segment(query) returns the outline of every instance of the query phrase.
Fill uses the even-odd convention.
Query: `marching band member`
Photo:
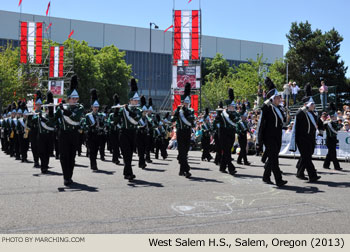
[[[242,164],[242,158],[244,162],[244,165],[250,165],[250,162],[248,162],[247,157],[247,150],[246,152],[247,144],[247,134],[249,133],[251,134],[250,130],[248,126],[247,119],[247,113],[242,111],[243,112],[241,115],[241,119],[237,124],[237,128],[238,140],[240,148],[240,152],[237,160],[237,164]]]
[[[233,89],[229,88],[228,92],[229,96],[229,100],[226,100],[227,108],[223,110],[221,114],[220,135],[220,142],[221,148],[223,152],[221,159],[220,166],[220,172],[227,173],[226,169],[227,167],[229,172],[232,176],[237,172],[235,167],[232,162],[232,158],[231,155],[232,149],[235,139],[236,124],[239,120],[239,114],[235,110],[235,106]]]
[[[278,92],[274,84],[268,76],[265,81],[266,86],[269,90],[267,94],[268,99],[263,105],[261,109],[260,119],[258,129],[257,146],[262,149],[262,145],[265,145],[267,154],[267,160],[264,165],[265,171],[264,170],[263,180],[265,183],[272,184],[271,179],[270,181],[271,172],[273,172],[277,186],[281,186],[285,185],[288,181],[283,180],[281,171],[279,167],[279,162],[278,157],[280,150],[282,142],[282,129],[284,125],[285,121],[285,116],[279,107],[281,100],[281,96]]]
[[[306,169],[308,173],[310,182],[314,182],[320,179],[321,177],[317,175],[317,173],[313,163],[312,162],[312,155],[313,155],[316,143],[317,117],[314,113],[315,107],[315,103],[311,97],[306,97],[303,101],[307,104],[296,114],[292,134],[290,149],[292,151],[296,151],[298,147],[301,157],[301,161],[298,169],[297,176],[298,178],[306,180],[307,179],[304,174],[304,170]]]
[[[156,126],[154,129],[155,147],[155,159],[158,159],[159,157],[159,151],[161,152],[161,156],[164,158],[162,159],[166,159],[166,153],[163,147],[164,146],[164,142],[166,135],[165,129],[163,127],[163,123],[161,119],[159,114],[157,114],[156,117]]]
[[[146,155],[146,162],[148,163],[152,163],[152,161],[150,157],[150,153],[153,152],[154,148],[154,144],[153,129],[155,126],[154,119],[152,118],[153,108],[153,101],[151,97],[148,100],[148,107],[146,116],[147,120],[147,136]]]
[[[70,87],[67,93],[67,104],[64,105],[62,104],[58,107],[55,114],[55,118],[60,121],[59,128],[59,139],[60,161],[63,173],[64,179],[64,185],[67,186],[71,185],[73,182],[72,177],[75,163],[75,159],[77,148],[79,141],[79,137],[80,121],[83,116],[84,111],[84,107],[80,104],[78,104],[79,96],[77,91],[78,83],[78,79],[76,75],[71,77]]]
[[[136,140],[137,150],[139,158],[139,164],[138,162],[139,168],[145,169],[144,168],[146,167],[145,154],[147,143],[147,119],[146,115],[147,111],[146,102],[146,98],[143,96],[141,96],[141,100],[140,102],[142,113],[141,117],[139,121],[139,125],[136,132]]]
[[[326,143],[328,150],[328,152],[325,160],[323,166],[323,168],[328,169],[330,169],[330,163],[333,162],[335,171],[336,170],[342,170],[338,161],[337,156],[336,147],[338,142],[337,135],[338,131],[343,127],[343,125],[338,123],[337,120],[336,108],[334,104],[335,103],[330,103],[329,107],[330,107],[329,115],[331,116],[330,121],[325,121],[323,127],[326,131]]]
[[[91,100],[91,104],[92,112],[86,114],[85,119],[85,128],[87,132],[87,144],[89,148],[90,167],[93,171],[97,171],[98,170],[97,163],[96,159],[100,144],[100,139],[103,129],[103,115],[97,111],[99,111],[99,109],[100,105],[98,101],[98,98],[96,89],[92,89],[90,90]]]
[[[49,163],[50,155],[52,151],[53,147],[53,143],[52,141],[55,128],[54,129],[55,124],[54,111],[53,105],[45,108],[45,113],[39,112],[39,117],[36,117],[37,121],[36,122],[38,129],[38,144],[39,156],[41,163],[41,171],[43,174],[47,173],[49,167]],[[53,94],[48,90],[47,95],[46,104],[54,104]]]
[[[209,110],[207,107],[205,110],[205,112],[202,125],[201,124],[202,136],[201,142],[202,150],[203,150],[201,159],[203,162],[206,158],[209,163],[212,158],[212,157],[210,154],[210,139],[211,135],[212,127],[210,123]]]
[[[180,170],[179,175],[187,178],[191,177],[190,168],[188,161],[188,152],[190,147],[191,135],[192,128],[194,125],[194,110],[190,107],[191,97],[190,99],[191,89],[191,83],[186,83],[183,96],[181,96],[181,100],[182,104],[178,106],[171,120],[172,122],[176,122],[178,149],[178,158],[180,166]]]
[[[21,157],[21,162],[23,162],[28,163],[29,161],[27,159],[27,154],[29,147],[29,139],[28,134],[29,136],[28,119],[28,111],[26,105],[26,104],[23,100],[21,104],[21,109],[23,112],[23,117],[18,120],[19,122],[17,129],[18,129],[18,133],[20,149]]]
[[[216,165],[220,165],[221,160],[222,156],[222,151],[220,143],[220,126],[222,122],[222,119],[221,114],[223,110],[223,103],[221,100],[218,107],[216,110],[216,116],[213,123],[214,137],[215,147],[216,155],[214,161],[214,162]]]
[[[120,147],[119,138],[120,125],[118,121],[115,121],[115,117],[114,114],[116,111],[119,111],[119,108],[115,108],[114,111],[114,113],[111,113],[110,114],[108,118],[108,123],[110,132],[111,142],[112,156],[113,154],[112,161],[113,163],[118,164],[121,162],[119,160],[120,156],[120,152],[119,145]],[[114,102],[114,106],[120,106],[119,102],[119,98],[118,94],[114,94],[113,98]]]
[[[131,90],[129,93],[129,104],[124,105],[123,107],[119,109],[118,116],[120,123],[121,127],[120,131],[119,140],[124,162],[124,170],[123,174],[125,179],[131,181],[137,177],[133,174],[132,165],[131,166],[135,142],[136,130],[139,124],[139,120],[141,117],[141,110],[137,107],[140,99],[138,92],[137,84],[135,79],[131,79]]]

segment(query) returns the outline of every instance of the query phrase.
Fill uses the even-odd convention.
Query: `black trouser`
[[[52,141],[52,134],[50,133],[39,133],[38,139],[39,143],[38,150],[39,148],[39,156],[41,163],[41,169],[43,170],[47,170],[49,166],[49,161],[51,153],[52,147],[51,149]]]
[[[155,152],[155,158],[158,159],[159,157],[159,150],[160,152],[162,157],[165,158],[167,157],[167,154],[164,148],[165,142],[164,144],[164,139],[158,137],[157,139],[156,137],[155,144],[156,149]]]
[[[327,149],[328,147],[328,152],[326,158],[324,162],[323,167],[328,168],[330,167],[330,163],[333,162],[335,170],[340,168],[340,166],[339,162],[337,158],[336,147],[337,143],[337,139],[332,139],[328,138],[326,141]]]
[[[7,154],[9,154],[9,137],[8,139],[9,135],[8,132],[5,132],[4,137],[4,152]]]
[[[9,146],[9,153],[12,158],[15,154],[15,144],[16,134],[13,134],[13,136],[11,139],[11,134],[13,133],[10,133]]]
[[[190,147],[191,135],[191,129],[178,129],[177,133],[178,151],[178,156],[180,167],[180,172],[189,172],[190,168],[190,167],[188,164],[188,152]]]
[[[29,139],[27,138],[23,138],[24,134],[20,134],[18,135],[20,148],[21,158],[22,161],[26,161],[27,159],[27,154],[29,147]]]
[[[215,163],[218,164],[220,163],[222,156],[222,151],[220,143],[220,138],[218,133],[217,132],[214,136],[215,148],[216,154],[215,159]]]
[[[121,129],[120,131],[119,140],[124,163],[124,170],[123,174],[124,176],[128,176],[133,175],[132,166],[131,166],[135,141],[136,130],[134,129]]]
[[[300,141],[297,140],[296,143],[299,150],[301,157],[302,161],[301,159],[300,165],[298,169],[297,176],[304,176],[304,172],[306,168],[309,178],[310,179],[317,177],[317,174],[313,163],[312,162],[312,156],[314,152],[315,145],[313,143],[309,143],[304,139]]]
[[[96,158],[97,160],[97,154],[99,149],[100,139],[101,136],[97,135],[97,133],[95,133],[89,132],[88,134],[87,143],[89,147],[90,152],[89,155],[90,161],[90,165],[91,169],[96,169],[97,167],[97,163]]]
[[[100,158],[104,158],[105,156],[105,150],[107,138],[107,136],[103,134],[104,135],[99,135],[99,148]]]
[[[119,142],[119,131],[120,130],[116,131],[113,130],[110,135],[110,143],[113,154],[112,162],[117,162],[120,157]]]
[[[163,154],[164,152],[164,157],[166,158],[168,157],[167,148],[168,148],[170,139],[168,137],[167,139],[163,139],[162,150]]]
[[[275,179],[276,183],[278,183],[282,181],[282,176],[281,171],[279,167],[279,163],[278,156],[280,151],[281,145],[281,141],[282,140],[270,138],[272,139],[268,139],[264,140],[265,147],[266,147],[265,151],[267,154],[267,160],[264,166],[264,173],[263,178],[266,180],[270,180],[271,172],[273,172]]]
[[[59,158],[59,145],[58,136],[58,132],[55,132],[54,135],[54,141],[55,157],[58,158]]]
[[[212,158],[210,154],[210,135],[203,135],[201,141],[201,145],[203,150],[202,155],[202,159],[207,159],[208,161]]]
[[[37,164],[39,163],[39,157],[38,140],[38,130],[36,129],[31,129],[29,133],[30,140],[31,144],[31,148],[34,160],[34,163]]]
[[[64,179],[69,181],[72,177],[75,163],[75,159],[77,148],[79,141],[79,133],[76,131],[60,131],[59,134],[59,141],[60,157],[60,161],[63,173]]]
[[[247,145],[247,137],[245,133],[243,136],[241,135],[238,136],[238,140],[240,148],[240,152],[237,161],[238,163],[242,163],[241,162],[243,158],[244,163],[248,163],[247,157],[247,153],[246,149]]]
[[[82,151],[82,147],[84,140],[84,134],[79,132],[79,141],[77,151],[78,151],[78,155],[80,156]]]
[[[153,147],[153,136],[152,134],[148,134],[147,136],[146,151],[146,160],[150,160],[150,154],[151,150]]]
[[[137,149],[139,160],[139,166],[144,166],[145,164],[145,154],[147,143],[147,133],[142,131],[138,131],[136,134],[136,139]]]
[[[1,150],[4,151],[5,151],[5,138],[1,138]]]
[[[19,141],[19,137],[17,133],[15,133],[14,136],[14,154],[17,160],[18,159],[19,161],[20,157],[20,148]]]
[[[232,163],[231,152],[235,138],[235,133],[233,129],[229,128],[221,128],[220,131],[220,146],[223,152],[223,154],[221,158],[220,167],[220,171],[225,171],[227,166],[230,173],[235,171],[235,167]]]

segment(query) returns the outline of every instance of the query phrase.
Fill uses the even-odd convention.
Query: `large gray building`
[[[48,24],[52,22],[51,40],[61,43],[66,40],[69,33],[74,29],[74,39],[87,41],[90,46],[98,48],[113,44],[121,50],[126,52],[125,61],[133,67],[133,76],[139,80],[139,88],[142,93],[148,95],[149,65],[149,50],[150,36],[149,29],[119,25],[100,23],[85,21],[59,18],[42,16],[22,13],[21,20],[26,21],[42,21]],[[267,63],[272,63],[277,59],[283,58],[283,46],[274,44],[233,39],[202,35],[202,58],[213,58],[217,53],[221,53],[228,60],[231,65],[237,65],[251,58],[255,59],[258,53],[267,59]],[[165,32],[161,30],[152,30],[152,78],[152,95],[155,99],[155,104],[160,104],[164,98],[169,92],[171,86],[172,76],[171,58],[172,52],[172,32]],[[6,44],[9,40],[13,41],[14,45],[18,47],[19,41],[19,26],[20,14],[15,12],[0,11],[0,46]]]

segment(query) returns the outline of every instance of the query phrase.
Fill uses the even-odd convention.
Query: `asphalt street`
[[[133,167],[136,178],[132,183],[123,178],[123,166],[111,162],[112,156],[108,153],[105,162],[98,160],[99,172],[92,172],[89,166],[89,158],[77,156],[73,179],[75,183],[71,188],[63,186],[63,179],[59,161],[51,157],[49,174],[42,175],[39,169],[33,167],[33,163],[23,164],[0,152],[0,233],[81,233],[85,234],[106,233],[216,233],[350,233],[350,163],[341,163],[344,171],[327,170],[322,168],[322,161],[313,161],[321,178],[320,182],[310,183],[295,178],[297,159],[280,159],[280,166],[288,183],[284,188],[278,188],[274,185],[267,185],[262,182],[263,165],[258,157],[249,156],[252,166],[237,165],[237,175],[221,174],[218,167],[212,162],[201,162],[201,152],[189,152],[192,178],[187,179],[178,175],[179,170],[176,158],[178,151],[169,151],[168,160],[155,160],[143,170],[137,167],[137,156],[134,155]],[[238,155],[232,155],[236,160]]]

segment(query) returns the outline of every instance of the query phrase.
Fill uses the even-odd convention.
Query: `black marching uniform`
[[[72,179],[75,162],[75,158],[78,145],[79,141],[79,137],[80,121],[83,116],[84,111],[84,107],[79,104],[70,105],[68,104],[65,108],[62,103],[57,109],[55,115],[56,120],[59,120],[59,138],[60,160],[61,165],[63,173],[64,180],[64,184],[68,186],[73,183]],[[74,75],[71,79],[70,88],[68,91],[68,99],[73,98],[80,98],[76,90],[78,85],[77,75]]]
[[[327,144],[328,152],[326,158],[323,165],[323,168],[328,169],[329,169],[331,161],[332,162],[333,162],[335,171],[336,170],[342,170],[342,169],[337,158],[337,154],[336,149],[338,141],[337,136],[338,131],[344,126],[336,121],[328,121],[324,123],[324,128],[326,131],[326,146]]]
[[[206,159],[209,163],[212,158],[212,157],[210,154],[210,141],[212,130],[213,130],[210,122],[209,111],[208,107],[207,109],[206,107],[205,113],[201,127],[202,135],[201,141],[202,151],[203,149],[201,160],[203,161]]]
[[[179,176],[185,176],[188,178],[191,176],[190,169],[188,162],[188,152],[190,148],[191,139],[192,127],[194,127],[194,110],[190,108],[185,107],[185,104],[177,108],[174,114],[171,119],[172,122],[176,122],[177,135],[178,149],[178,160],[180,165],[180,169]],[[191,87],[190,83],[186,83],[184,95],[180,99],[185,103],[190,104],[190,97]]]
[[[267,161],[265,162],[264,169],[263,181],[269,184],[273,184],[270,179],[272,171],[274,175],[277,186],[282,186],[288,182],[282,179],[282,175],[281,171],[279,167],[279,162],[278,158],[282,143],[282,131],[286,118],[282,110],[277,106],[272,103],[273,99],[278,95],[278,93],[272,81],[267,77],[265,81],[266,86],[270,89],[267,95],[269,99],[264,104],[261,109],[260,119],[258,127],[258,133],[257,144],[260,149],[263,144],[266,147],[265,152],[267,152]]]

